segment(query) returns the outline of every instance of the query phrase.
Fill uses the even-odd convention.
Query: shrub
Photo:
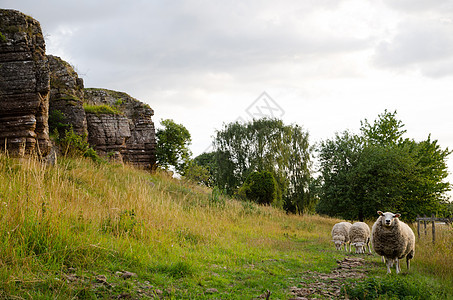
[[[64,137],[61,138],[57,131],[55,132],[56,136],[56,140],[65,156],[69,155],[70,156],[81,156],[90,158],[94,161],[99,162],[102,160],[101,159],[93,148],[88,144],[86,136],[77,135],[73,130],[71,126],[70,129],[65,131]]]
[[[49,128],[49,132],[50,132],[58,136],[64,136],[66,131],[70,129],[71,126],[68,123],[64,114],[59,110],[54,110],[50,111],[48,121]]]
[[[239,195],[246,198],[259,204],[270,204],[278,202],[278,186],[276,181],[274,177],[271,172],[267,171],[263,171],[261,172],[254,172],[249,175],[244,183],[238,192]]]

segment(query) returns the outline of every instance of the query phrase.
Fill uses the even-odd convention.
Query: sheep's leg
[[[387,268],[387,274],[390,274],[391,272],[391,268],[393,265],[393,261],[394,260],[390,259],[385,258],[385,260]]]
[[[396,273],[399,274],[400,272],[400,267],[399,260],[400,259],[396,258]]]
[[[410,260],[408,256],[406,256],[407,269],[409,272],[410,268]]]

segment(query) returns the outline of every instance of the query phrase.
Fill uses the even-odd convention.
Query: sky
[[[16,9],[39,20],[45,37],[47,53],[59,56],[73,65],[87,87],[105,88],[125,92],[152,107],[155,113],[154,120],[158,127],[161,119],[171,119],[185,126],[192,135],[191,151],[196,156],[209,149],[216,130],[221,130],[224,123],[250,120],[261,116],[278,117],[288,124],[298,124],[309,132],[311,144],[335,137],[335,133],[347,130],[358,132],[362,120],[367,119],[372,122],[386,110],[395,111],[407,130],[406,137],[421,141],[430,135],[444,148],[453,149],[453,0],[286,0],[272,1],[244,0],[238,1],[160,0],[82,0],[74,1],[52,0],[0,0],[0,7]],[[449,169],[453,171],[453,158],[449,159]]]

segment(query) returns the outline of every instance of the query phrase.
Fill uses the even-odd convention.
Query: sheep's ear
[[[394,217],[398,218],[402,215],[400,213],[396,213]]]
[[[383,212],[381,211],[377,211],[378,215],[382,216],[383,214]]]

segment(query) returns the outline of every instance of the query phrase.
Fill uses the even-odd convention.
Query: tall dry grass
[[[154,264],[164,261],[178,260],[187,255],[192,255],[191,260],[203,260],[208,253],[212,253],[211,259],[215,259],[216,253],[236,252],[232,259],[242,259],[241,250],[245,253],[274,246],[283,248],[288,247],[287,238],[300,240],[315,239],[328,243],[329,239],[328,233],[335,220],[327,219],[316,216],[289,216],[277,209],[229,199],[221,195],[214,195],[211,190],[170,178],[166,173],[152,174],[123,165],[99,164],[83,158],[61,159],[52,167],[33,159],[19,160],[0,154],[0,243],[0,264],[8,262],[8,268],[3,268],[0,276],[9,281],[36,275],[40,268],[62,268],[74,266],[82,267],[108,260],[113,256],[123,259],[130,259],[141,264]],[[188,246],[195,251],[187,251]]]

